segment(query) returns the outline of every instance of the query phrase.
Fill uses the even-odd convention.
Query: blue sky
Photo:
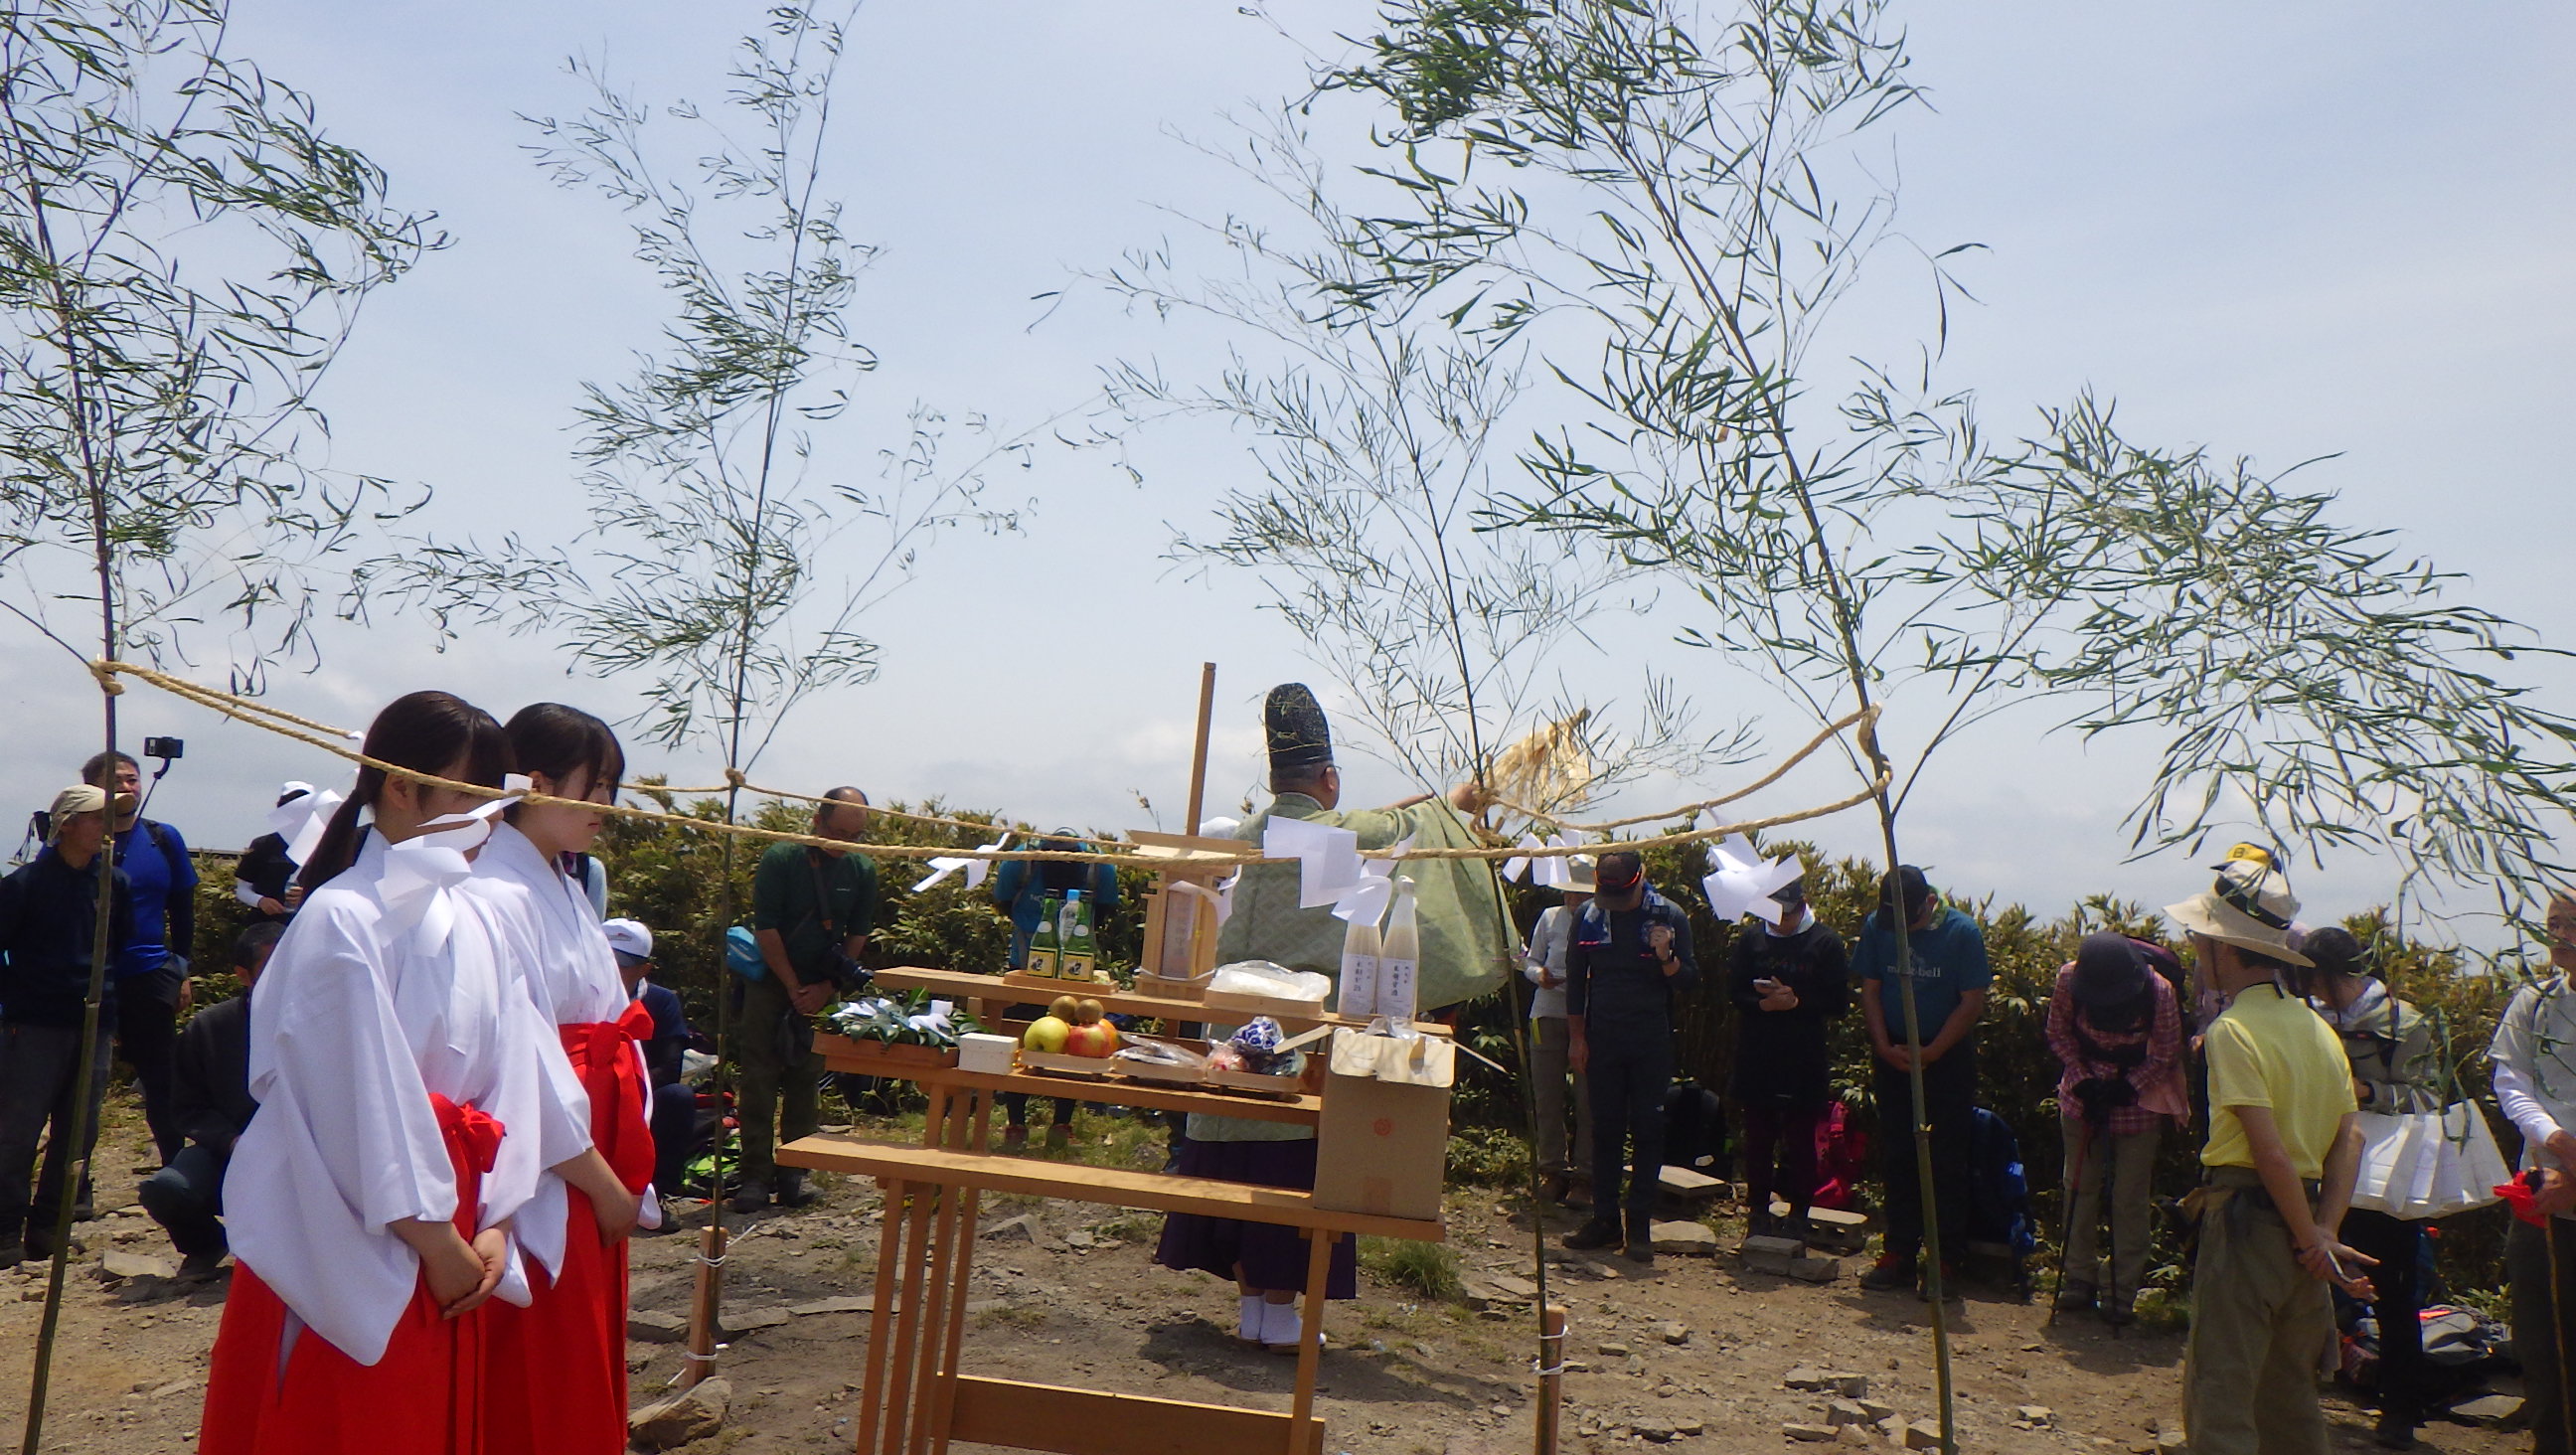
[[[2087,387],[2115,396],[2136,435],[2279,464],[2335,453],[2307,478],[2343,494],[2345,519],[2400,529],[2404,544],[2472,577],[2474,599],[2576,645],[2561,560],[2576,514],[2552,420],[2569,412],[2576,142],[2559,108],[2575,21],[2563,6],[2503,4],[2437,12],[2391,4],[2081,6],[1955,1],[1898,6],[1932,102],[1884,139],[1903,178],[1902,229],[1920,244],[1986,243],[1964,272],[1981,301],[1955,321],[1947,370],[2003,425]],[[855,330],[885,360],[826,454],[860,470],[914,400],[1024,426],[1081,400],[1112,359],[1153,355],[1178,373],[1208,365],[1222,340],[1125,316],[1077,278],[1236,200],[1236,182],[1170,134],[1223,137],[1222,116],[1297,89],[1306,60],[1268,24],[1223,5],[994,2],[871,6],[860,14],[842,96],[838,190],[855,234],[884,246],[855,308]],[[559,63],[581,50],[646,96],[711,95],[745,5],[237,0],[237,46],[316,97],[333,132],[387,165],[406,204],[437,211],[456,243],[375,301],[331,382],[332,463],[433,487],[438,526],[562,538],[580,525],[566,430],[580,380],[614,378],[651,338],[662,304],[602,202],[552,187],[527,161],[521,114],[571,111],[582,97]],[[1093,826],[1147,825],[1132,791],[1176,821],[1199,661],[1221,664],[1214,801],[1238,800],[1258,782],[1256,701],[1270,682],[1315,674],[1247,581],[1190,579],[1163,560],[1174,528],[1200,524],[1219,490],[1254,479],[1243,441],[1202,429],[1140,440],[1141,486],[1092,456],[1048,451],[995,488],[1036,505],[1025,534],[946,540],[867,629],[885,645],[882,678],[807,707],[759,776],[807,789],[828,781]],[[2010,715],[1961,748],[1911,810],[1914,851],[1945,882],[2054,911],[2091,889],[2164,903],[2203,877],[2181,859],[2122,866],[2116,820],[2142,779],[2141,747],[2037,739],[2038,718]],[[321,673],[279,683],[282,704],[354,725],[400,690],[449,684],[503,713],[540,696],[626,711],[627,686],[570,679],[547,643],[479,634],[440,657],[416,621],[331,632]],[[277,780],[332,773],[297,749],[136,693],[128,731],[184,733],[192,750],[158,802],[197,841],[229,847],[250,836]],[[0,793],[38,804],[90,744],[88,678],[57,652],[0,634],[13,732]],[[1600,671],[1674,671],[1715,717],[1761,707],[1758,694],[1646,630]],[[1920,335],[1920,311],[1902,279],[1858,296],[1842,322],[1856,351],[1895,351]],[[2385,875],[2358,859],[2307,871],[2300,885],[2313,907],[2339,913],[2384,892]],[[1280,24],[1320,51],[1368,23],[1365,5],[1281,6]],[[1407,790],[1391,772],[1354,763],[1352,794],[1371,801]],[[1816,836],[1858,850],[1871,832],[1850,818]],[[1759,800],[1767,811],[1828,795],[1813,782]],[[645,763],[706,782],[705,759]]]

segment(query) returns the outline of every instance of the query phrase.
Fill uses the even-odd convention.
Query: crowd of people
[[[661,1231],[721,1115],[690,1081],[694,1034],[677,994],[653,981],[653,930],[609,914],[606,876],[591,852],[626,769],[617,735],[595,715],[549,702],[500,720],[450,694],[423,691],[388,705],[365,735],[367,756],[420,774],[558,801],[493,800],[366,767],[346,797],[286,784],[274,823],[238,861],[235,895],[249,915],[227,967],[245,992],[192,1014],[195,866],[176,829],[146,817],[134,760],[102,754],[49,805],[44,850],[0,882],[0,1265],[48,1257],[93,1198],[81,1184],[111,1061],[131,1065],[159,1166],[137,1191],[196,1282],[234,1266],[202,1423],[204,1450],[622,1450],[626,1434],[625,1239]],[[2067,1198],[2055,1311],[2130,1324],[2147,1281],[2160,1149],[2204,1108],[2183,1405],[2193,1451],[2325,1451],[2315,1372],[2345,1298],[2367,1306],[2378,1327],[2380,1442],[2406,1447],[2436,1399],[2420,1338],[2426,1220],[2355,1204],[2375,1128],[2446,1102],[2431,1022],[2375,976],[2367,948],[2341,927],[2309,928],[2274,856],[2240,844],[2205,891],[2165,911],[2190,939],[2191,966],[2159,943],[2093,933],[2057,974],[2045,1009]],[[1802,1237],[1827,1190],[1837,1026],[1856,1009],[1872,1057],[1883,1243],[1863,1288],[1933,1298],[1953,1291],[1978,1200],[1978,1035],[1992,978],[1980,929],[1910,865],[1895,869],[1851,942],[1816,916],[1794,877],[1746,919],[1705,987],[1689,919],[1630,849],[1578,857],[1520,949],[1503,941],[1489,868],[1473,858],[1414,858],[1404,869],[1421,918],[1420,1004],[1450,1008],[1496,989],[1515,960],[1529,984],[1535,1149],[1546,1199],[1588,1210],[1564,1243],[1651,1263],[1681,1014],[1693,996],[1722,995],[1737,1013],[1732,1082],[1751,1236]],[[817,801],[813,844],[773,844],[756,865],[751,922],[730,951],[740,1177],[692,1187],[744,1214],[803,1206],[817,1195],[775,1152],[820,1120],[812,1015],[858,986],[881,906],[866,794],[844,786]],[[2491,1047],[2497,1102],[2524,1139],[2526,1206],[2506,1256],[2538,1450],[2568,1449],[2566,1391],[2548,1378],[2576,1307],[2576,1080],[2576,896],[2549,906],[2553,976],[2516,992]],[[1348,829],[1362,848],[1472,846],[1477,785],[1372,809],[1343,808],[1328,724],[1310,692],[1289,683],[1265,704],[1273,804],[1234,832],[1256,842],[1275,818]],[[1234,1281],[1247,1346],[1296,1349],[1308,1254],[1290,1230],[1173,1214],[1155,1260]],[[1295,863],[1250,865],[1233,887],[1218,957],[1338,974],[1345,922],[1304,895]],[[1317,1165],[1311,1128],[1199,1115],[1174,1131],[1173,1170],[1188,1175],[1311,1188]],[[991,881],[1019,964],[1045,896],[1078,888],[1106,908],[1118,893],[1107,865],[1010,862]],[[1356,1295],[1355,1252],[1345,1238],[1328,1261],[1328,1298]],[[84,1059],[93,965],[109,985]],[[1026,1099],[1012,1100],[1004,1146],[1025,1145]],[[1049,1136],[1060,1143],[1075,1103],[1057,1101]]]

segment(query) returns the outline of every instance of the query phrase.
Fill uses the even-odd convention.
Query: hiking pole
[[[2576,1451],[2576,1440],[2567,1439],[2571,1387],[2563,1316],[2558,1217],[2553,1215],[2545,1218],[2541,1227],[2547,1262],[2552,1347],[2557,1378],[2558,1410],[2562,1444],[2561,1455]]]
[[[2090,1161],[2093,1128],[2090,1119],[2079,1119],[2079,1136],[2073,1168],[2062,1187],[2065,1206],[2061,1222],[2061,1241],[2057,1280],[2044,1326],[2054,1328],[2067,1281],[2076,1208],[2082,1179]]]

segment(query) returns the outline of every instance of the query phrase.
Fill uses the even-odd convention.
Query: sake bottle
[[[1408,1024],[1415,1019],[1418,1008],[1419,937],[1415,899],[1415,883],[1409,876],[1397,876],[1394,904],[1388,916],[1380,953],[1374,1014]]]
[[[1381,941],[1375,917],[1365,920],[1355,917],[1348,924],[1341,956],[1336,1010],[1341,1015],[1366,1019],[1375,1016],[1379,993]]]
[[[1056,895],[1045,895],[1042,917],[1034,933],[1026,953],[1023,973],[1036,977],[1053,978],[1058,974],[1061,941],[1058,923],[1062,903]]]
[[[1057,972],[1059,979],[1089,982],[1093,979],[1096,956],[1091,904],[1080,890],[1068,891],[1064,912],[1064,922],[1060,930],[1060,947]]]

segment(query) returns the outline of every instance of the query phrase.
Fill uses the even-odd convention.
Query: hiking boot
[[[1957,1265],[1945,1261],[1940,1266],[1940,1281],[1943,1299],[1947,1301],[1958,1300],[1964,1297],[1959,1290],[1960,1273]],[[1919,1285],[1916,1291],[1919,1298],[1929,1302],[1931,1295],[1931,1282],[1927,1277]]]
[[[820,1196],[818,1191],[810,1187],[804,1170],[781,1168],[774,1198],[777,1205],[786,1209],[802,1208],[815,1202]]]
[[[1896,1253],[1884,1253],[1871,1268],[1862,1274],[1858,1281],[1861,1288],[1872,1291],[1893,1291],[1909,1289],[1915,1285],[1919,1277],[1918,1259],[1914,1256]]]
[[[1026,1125],[1010,1125],[1003,1130],[1002,1149],[1006,1154],[1020,1154],[1025,1152],[1028,1138]]]
[[[1052,1150],[1061,1150],[1067,1148],[1070,1138],[1070,1128],[1060,1123],[1049,1127],[1045,1139],[1045,1146]]]
[[[767,1183],[758,1181],[744,1181],[728,1201],[728,1208],[736,1214],[747,1216],[764,1210],[770,1205],[771,1189]]]
[[[1579,1251],[1592,1251],[1610,1248],[1622,1241],[1622,1230],[1618,1221],[1596,1216],[1561,1241],[1566,1248]]]
[[[2137,1317],[2130,1306],[2120,1303],[2106,1303],[2099,1307],[2099,1316],[2105,1324],[2115,1328],[2126,1327],[2137,1323]]]
[[[1561,1173],[1548,1173],[1543,1176],[1539,1197],[1542,1205],[1563,1205],[1570,1190],[1569,1180]]]
[[[28,1260],[26,1250],[22,1241],[16,1238],[12,1238],[5,1242],[0,1242],[0,1270],[14,1269]]]
[[[2414,1448],[2416,1444],[2416,1422],[2412,1416],[2403,1412],[2391,1411],[2382,1413],[2375,1424],[2373,1436],[2374,1442],[2382,1448],[2402,1450]]]
[[[2069,1280],[2063,1283],[2054,1301],[2053,1308],[2061,1312],[2081,1312],[2095,1310],[2098,1302],[2098,1292],[2093,1284]]]
[[[1629,1218],[1624,1254],[1628,1260],[1643,1265],[1651,1265],[1655,1258],[1650,1229],[1650,1221],[1642,1215]]]
[[[181,1262],[176,1273],[176,1281],[182,1284],[200,1284],[212,1281],[221,1276],[225,1253],[221,1251],[209,1251],[189,1254]]]

